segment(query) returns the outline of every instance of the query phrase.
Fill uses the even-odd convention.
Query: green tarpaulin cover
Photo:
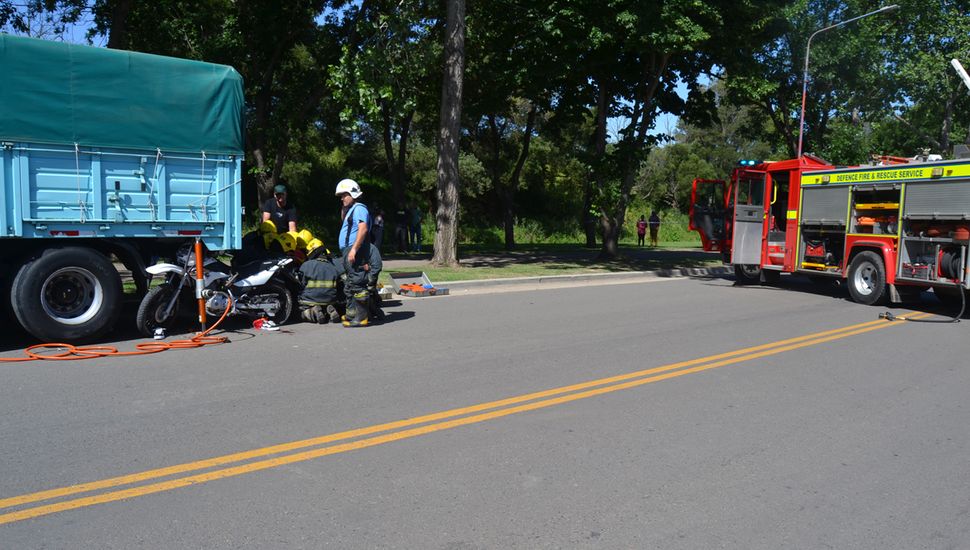
[[[183,59],[4,35],[0,35],[0,140],[73,144],[90,147],[112,147],[215,154],[243,154],[243,101],[242,78],[232,67]]]

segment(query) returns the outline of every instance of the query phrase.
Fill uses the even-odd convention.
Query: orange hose
[[[21,362],[38,360],[49,361],[66,361],[88,359],[112,356],[126,356],[145,355],[157,353],[171,349],[192,349],[207,345],[227,343],[229,339],[223,336],[210,336],[209,334],[221,324],[231,310],[233,303],[231,297],[227,294],[227,307],[216,323],[189,339],[175,340],[166,342],[158,341],[141,342],[135,345],[135,351],[119,351],[116,347],[103,345],[95,346],[77,346],[65,343],[43,343],[30,346],[23,350],[27,357],[0,358],[0,363],[13,362]],[[51,354],[44,354],[38,350],[57,349],[64,350]]]

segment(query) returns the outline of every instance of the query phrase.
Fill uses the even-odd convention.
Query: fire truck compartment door
[[[759,171],[745,171],[739,174],[735,192],[735,202],[732,255],[731,264],[760,265],[762,256],[764,220],[766,215],[765,206],[765,172]]]
[[[692,188],[689,219],[689,229],[700,233],[704,250],[719,250],[725,235],[725,217],[726,209],[724,197],[726,186],[726,182],[722,180],[698,179],[692,181]]]

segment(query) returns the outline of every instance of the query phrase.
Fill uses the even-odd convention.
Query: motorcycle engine
[[[216,316],[221,316],[228,306],[228,299],[226,295],[221,293],[217,293],[207,299],[205,306],[206,308],[207,315]]]

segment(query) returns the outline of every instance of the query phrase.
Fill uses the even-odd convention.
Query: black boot
[[[370,322],[370,294],[366,289],[354,294],[353,300],[353,314],[348,306],[347,318],[343,322],[343,326],[348,328],[369,326]]]

